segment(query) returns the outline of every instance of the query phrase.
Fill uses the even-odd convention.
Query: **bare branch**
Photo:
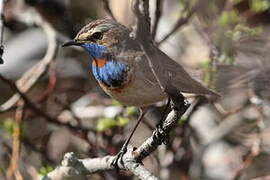
[[[56,33],[55,31],[48,22],[42,21],[41,20],[40,25],[44,31],[47,35],[48,39],[48,48],[46,54],[42,60],[26,72],[24,74],[19,80],[17,80],[16,84],[19,90],[24,93],[31,89],[33,86],[40,78],[46,71],[49,66],[50,63],[54,60],[57,53],[58,48],[58,44],[56,38]],[[0,112],[3,112],[9,110],[20,98],[20,94],[16,93],[8,100],[4,103],[5,104],[0,105]]]
[[[12,147],[12,153],[9,166],[6,173],[7,177],[7,179],[12,179],[12,177],[15,177],[16,180],[22,180],[23,178],[18,167],[18,164],[20,156],[20,152],[21,136],[21,124],[23,120],[24,114],[24,102],[25,101],[21,100],[18,102],[19,106],[17,108],[15,115],[15,121],[16,125],[14,128],[12,138],[13,136]]]
[[[166,35],[163,38],[163,39],[158,42],[157,45],[159,45],[166,41],[169,37],[175,33],[178,29],[184,25],[189,22],[190,18],[191,18],[198,8],[199,7],[201,6],[201,2],[204,2],[202,1],[200,2],[191,9],[185,17],[180,17],[176,23],[175,24],[171,31]],[[189,3],[188,2],[185,8],[186,10],[189,6]]]
[[[163,142],[163,140],[167,138],[169,134],[176,126],[176,124],[181,116],[182,116],[188,107],[189,106],[185,105],[179,110],[172,110],[168,115],[163,124],[162,122],[162,127],[155,130],[152,136],[147,139],[134,153],[136,154],[136,159],[139,161],[143,160],[146,157],[156,150],[159,145]]]
[[[165,1],[161,0],[156,0],[156,5],[155,16],[155,20],[153,24],[152,33],[152,39],[155,39],[156,34],[157,30],[161,15],[162,15],[162,10],[163,2]]]
[[[6,84],[13,90],[17,93],[19,97],[20,97],[24,100],[25,104],[26,105],[30,108],[36,113],[40,115],[46,119],[48,121],[55,124],[62,126],[64,126],[72,130],[80,131],[85,132],[91,131],[96,132],[94,131],[96,130],[83,127],[77,127],[70,125],[72,124],[66,123],[62,123],[58,118],[54,117],[53,117],[48,114],[43,110],[36,105],[27,95],[20,91],[18,87],[17,87],[15,83],[14,83],[8,79],[1,75],[0,76],[0,80],[1,80]]]
[[[233,179],[233,180],[237,180],[241,179],[242,175],[243,177],[244,171],[245,170],[250,166],[251,166],[255,159],[259,154],[261,150],[260,148],[261,144],[261,138],[259,134],[258,139],[256,139],[253,143],[253,144],[248,153],[244,159],[244,161],[242,165],[242,167],[241,167],[236,171],[235,176]]]
[[[181,109],[173,109],[169,114],[164,122],[162,123],[161,128],[157,128],[154,132],[139,148],[135,150],[129,145],[128,150],[124,155],[122,159],[123,162],[118,162],[118,167],[123,170],[127,170],[131,171],[134,175],[143,180],[145,179],[149,180],[150,179],[158,179],[154,176],[147,170],[144,167],[140,162],[154,151],[156,150],[158,146],[162,144],[163,140],[168,137],[169,133],[176,127],[176,124],[179,119],[184,113],[188,107],[182,100],[183,104],[182,103]],[[47,175],[43,180],[47,180],[82,179],[87,175],[102,171],[113,170],[115,167],[111,164],[117,156],[107,156],[99,158],[95,158],[85,159],[78,160],[72,153],[68,153],[64,158],[62,165],[58,167]]]
[[[77,159],[74,154],[75,153],[67,153],[64,157],[64,159],[61,164],[63,164],[62,165],[58,167],[42,179],[45,180],[61,180],[70,179],[87,180],[86,176],[97,172],[109,170],[113,170],[115,168],[111,165],[116,156],[107,156],[99,158],[85,159]],[[124,169],[129,170],[135,174],[139,179],[146,180],[157,180],[157,178],[150,173],[150,172],[146,170],[142,164],[137,162],[133,160],[132,149],[133,148],[128,148],[128,152],[124,155],[124,168],[123,166],[120,168]]]
[[[3,0],[2,0],[0,4],[0,64],[3,64],[4,62],[2,58],[2,56],[4,52],[3,40],[4,38],[4,5],[5,1]]]

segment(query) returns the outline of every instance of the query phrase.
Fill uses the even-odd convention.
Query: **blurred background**
[[[148,169],[161,179],[168,180],[208,179],[219,180],[238,179],[245,180],[252,179],[257,180],[270,179],[270,73],[270,0],[262,0],[150,0],[150,14],[153,25],[157,21],[155,41],[160,48],[173,59],[183,65],[194,77],[221,94],[222,98],[215,103],[209,104],[193,95],[187,95],[187,99],[195,105],[179,121],[178,125],[171,135],[168,145],[163,145],[143,162]],[[0,65],[0,84],[0,179],[37,180],[55,168],[61,161],[66,152],[74,152],[81,158],[102,156],[117,153],[138,118],[139,111],[134,107],[125,107],[109,97],[99,88],[90,71],[90,61],[86,53],[78,48],[60,48],[61,43],[74,37],[83,26],[92,20],[108,16],[102,0],[8,0],[0,1],[3,5],[4,25],[4,63]],[[160,102],[152,107],[132,139],[131,145],[139,146],[152,132],[161,115],[165,102]],[[131,28],[135,21],[132,9],[132,0],[109,0],[109,5],[117,21]],[[105,180],[124,179],[136,179],[131,173],[111,171],[90,175],[89,179]],[[18,95],[18,90],[26,96],[22,101]],[[159,19],[157,11],[161,13]]]

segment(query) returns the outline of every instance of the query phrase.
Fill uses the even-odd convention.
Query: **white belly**
[[[156,81],[154,82],[150,80],[147,77],[143,72],[139,71],[139,72],[134,73],[132,77],[131,78],[130,83],[125,87],[121,89],[109,89],[105,87],[101,84],[101,86],[105,92],[115,99],[121,103],[125,105],[141,107],[144,107],[155,103],[163,100],[167,97],[165,93],[162,92],[160,87],[159,86]]]

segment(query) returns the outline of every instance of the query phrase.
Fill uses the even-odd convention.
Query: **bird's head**
[[[97,58],[101,58],[104,53],[109,49],[113,48],[114,47],[120,46],[124,39],[130,39],[129,37],[129,33],[130,31],[124,26],[110,19],[101,19],[92,22],[83,27],[73,40],[65,43],[62,45],[63,47],[67,46],[71,46],[74,45],[83,47],[92,57]]]

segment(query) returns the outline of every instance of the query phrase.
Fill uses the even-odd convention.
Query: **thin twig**
[[[242,175],[243,175],[244,171],[245,170],[250,166],[251,166],[255,159],[259,154],[260,153],[260,149],[261,141],[260,136],[257,137],[259,138],[255,140],[253,144],[245,158],[243,163],[241,167],[236,171],[235,176],[233,179],[233,180],[237,180],[241,179]]]
[[[23,99],[26,105],[30,108],[36,113],[40,115],[46,119],[48,121],[52,123],[60,126],[64,126],[70,129],[70,130],[86,132],[90,131],[95,132],[97,132],[93,129],[82,127],[78,127],[70,125],[72,124],[66,123],[62,123],[58,118],[54,117],[53,117],[47,113],[42,109],[37,106],[27,95],[20,91],[16,84],[11,81],[0,74],[0,80],[1,80],[6,84],[13,90]]]
[[[200,2],[191,9],[185,17],[180,17],[175,24],[171,31],[160,40],[157,44],[158,46],[164,42],[171,36],[181,27],[187,23],[188,23],[190,19],[197,10],[201,5],[201,2],[204,2],[202,1]],[[185,8],[183,9],[188,9],[189,7],[189,3],[190,5],[189,0]]]
[[[23,179],[21,174],[18,168],[18,164],[20,151],[20,145],[21,127],[21,123],[23,119],[24,113],[24,100],[23,102],[22,100],[18,102],[18,106],[15,115],[15,124],[13,130],[13,137],[12,154],[11,159],[9,167],[7,171],[7,179],[12,179],[13,175],[14,176],[16,180],[21,180]]]
[[[2,56],[4,52],[4,47],[3,43],[4,37],[4,6],[5,0],[1,0],[0,5],[0,37],[1,35],[0,40],[0,64],[3,64],[4,63],[4,59],[3,61]]]
[[[161,0],[156,0],[156,6],[155,15],[155,19],[153,24],[152,33],[152,39],[154,40],[156,36],[157,30],[161,15],[162,15],[162,11],[163,3],[165,1]]]
[[[26,72],[23,75],[20,79],[16,81],[16,84],[18,88],[21,92],[25,93],[33,87],[33,86],[41,77],[46,71],[49,66],[50,63],[54,60],[57,53],[58,48],[58,44],[56,38],[56,33],[49,23],[45,21],[41,21],[40,24],[44,31],[47,35],[48,39],[48,48],[46,54],[42,60]],[[8,110],[20,99],[20,95],[18,93],[13,95],[10,99],[5,102],[4,104],[0,105],[0,112],[3,112]]]
[[[158,179],[154,176],[147,170],[144,167],[140,162],[154,151],[156,150],[158,146],[162,144],[162,139],[167,137],[172,129],[176,127],[175,125],[180,117],[183,115],[188,106],[184,105],[179,109],[173,109],[169,114],[166,119],[162,124],[162,132],[158,127],[155,131],[135,152],[133,148],[129,146],[128,151],[124,154],[122,159],[123,163],[118,162],[118,167],[121,169],[130,171],[140,179],[145,180],[154,179]],[[115,167],[111,164],[117,156],[107,156],[99,158],[95,158],[85,159],[78,160],[72,153],[65,154],[65,156],[61,166],[58,167],[51,172],[42,179],[45,180],[50,180],[63,179],[63,177],[70,179],[86,179],[86,175],[87,175],[102,171],[113,170]]]
[[[57,79],[56,67],[56,63],[57,62],[53,61],[49,64],[49,81],[47,85],[47,87],[44,93],[38,98],[37,102],[42,102],[46,100],[54,91],[56,87]]]

